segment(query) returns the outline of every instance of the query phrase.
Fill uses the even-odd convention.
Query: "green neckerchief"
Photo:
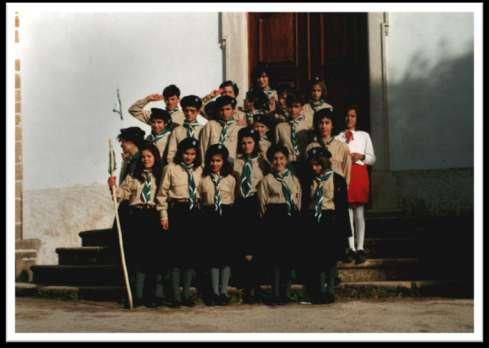
[[[324,188],[322,184],[325,181],[333,174],[333,171],[329,170],[326,171],[326,172],[321,175],[317,176],[313,179],[318,185],[317,189],[315,191],[313,200],[314,202],[314,218],[316,219],[317,223],[320,223],[322,215],[322,204],[324,197]]]
[[[179,162],[180,166],[187,172],[188,178],[188,184],[189,204],[190,202],[189,210],[192,210],[196,204],[197,196],[197,190],[193,175],[193,172],[194,164],[187,165],[183,162]]]
[[[273,173],[274,177],[280,182],[282,186],[282,190],[284,197],[285,198],[288,210],[288,215],[290,216],[291,215],[293,203],[292,198],[292,194],[290,189],[285,180],[287,176],[291,175],[290,174],[290,172],[287,168],[281,176],[279,173]]]
[[[219,139],[219,144],[224,144],[224,143],[227,139],[227,132],[229,127],[235,123],[235,120],[233,119],[225,121],[221,120],[220,119],[219,123],[221,126],[222,127]]]
[[[247,198],[251,196],[252,182],[252,161],[259,157],[258,156],[253,158],[249,157],[244,158],[245,163],[244,163],[240,184],[240,191],[243,198]]]
[[[172,109],[171,109],[167,107],[166,110],[171,114],[175,112],[179,111],[178,107],[176,107]]]
[[[140,197],[143,203],[148,203],[151,199],[151,176],[150,172],[146,171],[144,171],[145,180],[144,183],[141,193]]]
[[[297,157],[300,153],[299,148],[297,137],[297,125],[303,120],[303,116],[302,115],[294,119],[289,119],[289,123],[291,127],[291,140],[293,147],[294,152]]]
[[[214,185],[214,211],[218,213],[220,215],[222,215],[222,210],[221,203],[222,205],[222,200],[219,188],[219,184],[221,181],[222,177],[218,174],[211,173],[210,176],[211,180]]]
[[[183,127],[186,128],[187,132],[187,137],[190,137],[195,138],[195,129],[198,125],[199,127],[199,123],[195,120],[191,122],[187,120],[185,120],[183,124]]]
[[[155,144],[164,137],[171,132],[171,131],[170,127],[166,126],[159,134],[156,135],[152,134],[152,133],[148,135],[147,140],[151,141],[154,145]]]

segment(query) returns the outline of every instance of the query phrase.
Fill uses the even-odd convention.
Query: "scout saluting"
[[[168,146],[167,163],[171,163],[173,160],[177,151],[178,145],[181,141],[187,138],[193,138],[198,140],[203,126],[208,121],[202,118],[201,122],[198,118],[202,105],[202,101],[199,96],[189,95],[182,98],[181,104],[185,117],[182,125],[175,128],[170,136]]]
[[[205,107],[209,103],[217,96],[228,96],[237,99],[239,93],[239,89],[236,83],[232,81],[228,80],[221,83],[218,89],[213,90],[211,93],[202,98],[203,103]],[[233,117],[240,126],[246,126],[246,117],[244,112],[240,110],[236,109]],[[209,115],[205,114],[209,120]]]
[[[228,290],[229,281],[231,274],[231,264],[235,239],[229,234],[233,232],[233,207],[235,196],[236,179],[232,175],[232,168],[228,158],[229,154],[227,149],[222,144],[216,144],[209,147],[206,154],[204,172],[198,188],[203,219],[203,224],[199,227],[203,232],[201,246],[204,254],[202,260],[210,271],[210,277],[212,293],[209,303],[211,305],[225,305],[229,303]]]
[[[272,173],[266,175],[259,185],[258,190],[258,195],[260,206],[260,213],[264,220],[266,234],[265,247],[272,271],[272,299],[271,304],[285,304],[289,302],[291,273],[295,260],[293,255],[295,251],[295,234],[300,230],[298,218],[301,205],[301,186],[299,181],[287,168],[287,159],[289,155],[287,148],[279,145],[272,145],[268,152],[268,157],[272,165]]]
[[[346,261],[351,262],[354,257],[357,264],[365,262],[364,242],[365,236],[365,229],[364,206],[368,203],[369,197],[369,176],[367,166],[374,164],[376,159],[371,139],[368,133],[364,131],[357,130],[358,106],[351,106],[347,108],[346,120],[347,129],[339,134],[336,138],[348,145],[352,159],[351,176],[348,192],[348,197],[350,220],[353,236],[349,238],[349,248]],[[354,239],[355,235],[357,239],[356,248]]]
[[[137,277],[136,286],[136,305],[142,302],[149,307],[156,307],[155,293],[156,289],[156,276],[158,264],[154,257],[160,253],[161,239],[161,229],[159,221],[159,215],[156,209],[155,197],[161,177],[162,165],[158,150],[152,143],[146,143],[140,148],[141,158],[134,173],[127,175],[119,187],[115,187],[115,177],[110,177],[108,182],[111,190],[115,190],[115,196],[118,201],[129,201],[129,211],[125,233],[126,241],[125,245],[129,271],[133,282],[137,271],[145,275],[143,288],[142,277]]]
[[[259,247],[259,232],[260,228],[259,219],[259,205],[256,193],[258,185],[265,175],[269,173],[270,169],[268,162],[262,157],[259,147],[259,135],[255,130],[248,128],[242,128],[238,134],[238,154],[234,164],[235,175],[238,180],[237,189],[236,212],[236,216],[239,221],[235,226],[240,237],[240,246],[238,263],[240,270],[240,277],[242,288],[244,289],[243,298],[243,303],[248,303],[250,304],[255,302],[256,291],[259,287],[258,276],[259,271],[257,259],[260,252]]]
[[[188,306],[194,305],[190,295],[190,288],[195,265],[197,261],[195,251],[195,234],[199,227],[198,194],[197,188],[202,175],[201,158],[198,146],[198,141],[193,138],[187,138],[178,143],[178,150],[174,159],[174,163],[170,163],[164,168],[162,182],[156,198],[157,208],[160,214],[161,224],[166,233],[165,238],[165,245],[166,263],[171,269],[172,298],[171,307],[178,307],[182,304]],[[181,273],[183,277],[183,301],[179,290]]]
[[[351,232],[347,209],[347,189],[345,179],[331,170],[330,159],[332,154],[324,147],[315,147],[308,151],[308,162],[312,175],[310,189],[310,201],[306,224],[309,237],[306,241],[307,247],[303,248],[303,254],[306,258],[306,262],[309,275],[309,285],[313,303],[330,303],[335,301],[335,279],[337,274],[336,267],[337,261],[341,259],[344,254],[344,245]]]

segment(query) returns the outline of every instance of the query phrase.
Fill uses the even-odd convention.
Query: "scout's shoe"
[[[361,264],[365,262],[366,260],[365,251],[363,250],[358,250],[356,254],[355,263],[357,264]]]
[[[223,294],[221,294],[220,296],[219,294],[218,305],[223,306],[228,305],[230,301],[230,298],[227,296]]]
[[[330,304],[336,302],[336,298],[334,294],[332,293],[328,293],[321,299],[321,303],[326,304]]]
[[[356,254],[354,250],[350,249],[346,252],[344,257],[342,261],[345,263],[350,263],[356,260]]]
[[[243,293],[243,298],[242,303],[245,304],[254,304],[256,303],[256,299],[254,290],[245,290]]]
[[[195,302],[191,299],[193,298],[187,298],[182,301],[182,305],[185,306],[189,307],[193,307],[195,306]]]
[[[175,300],[171,300],[168,305],[171,308],[180,308],[181,304],[179,301]]]

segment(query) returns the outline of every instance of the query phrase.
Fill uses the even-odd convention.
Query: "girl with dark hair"
[[[273,138],[272,130],[273,126],[272,120],[268,117],[262,114],[254,114],[253,119],[252,128],[258,133],[259,137],[259,144],[260,152],[265,159],[267,152],[271,145]]]
[[[159,215],[156,209],[155,198],[161,176],[162,165],[158,148],[150,143],[145,143],[140,148],[140,160],[137,165],[135,172],[127,175],[119,187],[116,187],[115,176],[109,179],[109,188],[115,191],[115,195],[118,201],[127,201],[129,205],[125,235],[126,256],[128,263],[128,271],[135,290],[135,302],[137,306],[142,302],[149,307],[156,307],[156,278],[158,263],[153,258],[160,252],[161,240],[161,228],[159,222]]]
[[[271,88],[272,84],[272,80],[273,80],[271,72],[267,64],[261,64],[256,67],[254,74],[254,89],[264,92],[269,102],[268,108],[269,112],[274,113],[277,108],[278,96],[277,91]]]
[[[242,128],[238,134],[238,142],[237,157],[234,163],[234,172],[237,179],[236,192],[236,217],[239,222],[235,226],[240,237],[240,246],[238,263],[240,285],[243,289],[243,303],[251,304],[255,302],[257,293],[259,289],[259,259],[261,255],[259,248],[260,243],[259,238],[260,225],[259,222],[259,206],[257,196],[257,187],[265,175],[269,173],[270,169],[268,162],[264,159],[260,151],[259,144],[259,137],[258,132],[250,128]]]
[[[330,162],[331,154],[325,147],[314,147],[308,151],[307,158],[311,175],[309,181],[310,181],[308,210],[306,214],[306,232],[309,236],[306,240],[307,246],[302,247],[308,273],[308,283],[313,303],[330,303],[335,301],[335,279],[337,274],[336,265],[344,254],[344,245],[351,232],[347,210],[347,189],[345,179],[332,171]]]
[[[166,263],[171,267],[170,277],[172,290],[171,307],[177,307],[181,304],[188,306],[195,305],[190,295],[190,288],[196,262],[196,234],[199,229],[198,188],[202,176],[201,158],[198,141],[194,138],[189,137],[180,142],[173,163],[168,164],[163,171],[161,184],[156,198],[157,208],[160,214],[161,225],[165,233],[165,245]],[[179,290],[181,274],[183,278],[183,301]]]
[[[296,253],[295,236],[299,229],[299,216],[301,205],[301,184],[295,175],[287,169],[289,153],[286,147],[279,145],[272,145],[267,154],[272,166],[272,172],[264,177],[258,187],[257,193],[260,207],[260,214],[263,218],[265,235],[264,248],[267,254],[268,263],[271,267],[272,275],[272,295],[271,304],[285,304],[290,301],[289,297],[291,280],[291,272],[296,260],[293,253]]]
[[[233,214],[236,181],[232,174],[232,168],[228,159],[229,153],[225,146],[221,144],[214,144],[209,147],[206,154],[204,172],[198,188],[200,199],[200,206],[202,213],[202,224],[199,229],[204,233],[200,239],[200,247],[203,252],[202,259],[204,267],[208,269],[210,274],[211,296],[208,300],[208,305],[225,305],[229,303],[228,290],[229,281],[231,274],[231,261],[233,254],[233,240],[229,234],[232,230]]]
[[[359,110],[357,106],[353,105],[347,107],[345,120],[346,126],[346,130],[341,133],[335,138],[348,145],[352,162],[350,182],[348,192],[348,196],[350,220],[353,236],[349,238],[349,249],[346,260],[350,262],[354,260],[359,264],[365,261],[364,243],[365,235],[365,229],[364,206],[368,203],[369,197],[369,176],[367,166],[373,165],[376,159],[371,139],[368,133],[357,129],[357,125]],[[357,240],[355,245],[355,236]]]
[[[309,82],[308,96],[309,100],[304,106],[304,111],[309,128],[313,128],[313,121],[314,113],[319,110],[324,109],[328,109],[333,111],[333,106],[326,102],[327,98],[327,90],[325,82],[318,77],[316,77]]]

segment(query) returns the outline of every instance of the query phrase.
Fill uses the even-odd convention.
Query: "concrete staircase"
[[[366,241],[367,261],[361,265],[338,263],[339,275],[342,281],[337,291],[338,296],[345,297],[366,298],[392,296],[440,296],[471,297],[473,292],[471,279],[466,272],[453,272],[454,265],[460,266],[460,262],[453,262],[453,258],[444,260],[448,256],[441,250],[434,252],[433,245],[438,242],[436,228],[442,228],[438,223],[403,218],[399,211],[370,211],[367,216],[367,237]],[[77,298],[103,300],[116,300],[124,297],[122,274],[119,264],[119,254],[116,237],[110,229],[79,232],[82,247],[56,249],[59,259],[59,265],[36,265],[31,267],[33,275],[32,283],[17,283],[16,292],[18,296],[42,296],[73,299]],[[306,295],[299,284],[293,286],[293,293],[297,300],[305,299]],[[231,292],[235,298],[239,297],[239,292],[234,287]],[[470,266],[466,261],[465,268]]]

